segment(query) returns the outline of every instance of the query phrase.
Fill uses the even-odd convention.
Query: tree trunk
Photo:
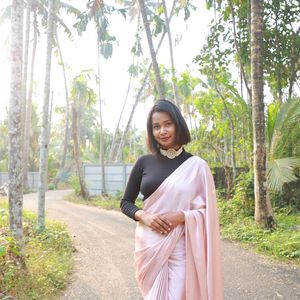
[[[288,100],[291,100],[293,92],[293,86],[297,79],[297,72],[296,67],[297,63],[297,59],[299,59],[296,49],[296,41],[298,36],[299,38],[300,30],[300,26],[297,31],[292,33],[292,42],[291,55],[290,70],[289,83],[288,96]]]
[[[280,44],[279,40],[280,40],[279,36],[278,23],[278,11],[279,10],[275,9],[275,46],[277,51],[275,53],[276,60],[277,62],[276,66],[276,70],[277,90],[277,97],[280,103],[284,102],[283,101],[282,75],[283,63],[282,61],[280,51]]]
[[[233,181],[236,177],[236,167],[235,148],[235,128],[232,116],[231,115],[227,106],[226,101],[224,97],[218,87],[216,81],[214,77],[214,84],[215,88],[223,103],[224,107],[225,114],[226,114],[229,121],[230,129],[230,133],[231,141],[230,139],[231,151],[231,157],[232,169]]]
[[[99,110],[100,128],[100,146],[99,161],[101,165],[101,173],[102,187],[101,192],[102,194],[106,194],[105,172],[105,163],[104,154],[105,156],[104,149],[104,138],[103,127],[102,108],[101,89],[101,87],[100,82],[101,84],[100,75],[100,45],[99,34],[97,33],[98,38],[97,42],[98,50],[98,89],[99,106]]]
[[[74,159],[76,164],[77,170],[80,186],[81,194],[84,199],[88,199],[89,198],[89,194],[84,180],[84,176],[82,168],[82,164],[80,158],[80,150],[78,136],[78,130],[77,123],[78,115],[77,108],[76,110],[74,103],[72,106],[72,135],[74,147]]]
[[[37,44],[37,33],[38,35],[37,20],[36,11],[34,11],[34,19],[33,23],[34,29],[33,44],[32,49],[31,62],[30,77],[28,95],[27,100],[27,104],[25,122],[24,144],[23,167],[23,173],[24,178],[23,180],[25,189],[26,188],[28,188],[28,169],[29,165],[30,147],[31,126],[32,104],[32,99],[34,79],[34,73],[35,59]]]
[[[126,126],[123,132],[119,145],[116,157],[116,161],[120,161],[121,157],[121,152],[124,146],[127,134],[129,130],[132,120],[134,113],[140,98],[143,91],[146,85],[146,84],[151,67],[152,64],[151,64],[148,69],[145,77],[141,87],[140,88],[138,94],[134,103]]]
[[[48,139],[47,144],[49,145],[50,138],[51,134],[51,124],[52,120],[53,104],[54,93],[52,90],[51,94],[51,98],[49,108],[49,118],[48,125],[49,123],[48,130],[48,134],[47,132]],[[47,147],[47,151],[46,155],[48,159],[49,151],[49,147]],[[46,170],[48,170],[48,162],[49,162],[47,158],[46,162],[47,162]]]
[[[27,138],[26,133],[27,126],[26,123],[26,117],[28,108],[27,97],[27,84],[28,62],[29,45],[30,27],[30,17],[32,4],[31,6],[31,0],[27,0],[26,17],[25,41],[25,48],[24,55],[23,76],[23,83],[22,90],[23,94],[22,109],[22,120],[23,126],[22,126],[24,131],[22,135],[23,137],[24,151],[26,147],[25,144],[27,144],[25,138]],[[23,161],[23,182],[25,189],[28,188],[28,160],[24,159]],[[24,154],[24,158],[25,158],[25,152]]]
[[[120,160],[121,152],[124,146],[127,133],[130,127],[131,123],[136,107],[144,89],[146,85],[150,71],[152,67],[152,62],[148,67],[148,68],[141,86],[136,97],[135,103],[133,105],[132,110],[128,119],[128,121],[125,129],[123,132],[121,139],[115,159],[115,161],[119,161]],[[164,39],[165,35],[166,32],[164,32],[157,46],[157,48],[155,52],[155,56],[156,56],[159,50]],[[170,24],[173,14],[175,8],[176,0],[174,0],[172,8],[170,14],[169,18],[169,22]]]
[[[145,3],[144,0],[138,0],[139,2],[140,12],[142,16],[144,26],[147,38],[149,48],[153,67],[154,72],[155,76],[156,86],[160,99],[164,99],[164,92],[162,80],[160,74],[160,72],[156,57],[156,53],[155,53],[151,34],[149,22],[147,18],[146,9]]]
[[[58,184],[61,179],[61,175],[64,173],[65,169],[65,165],[67,153],[69,137],[69,121],[70,117],[69,108],[69,102],[68,87],[66,77],[66,71],[63,57],[58,38],[57,32],[55,32],[56,41],[56,45],[58,50],[62,68],[64,82],[65,92],[65,98],[66,102],[65,111],[65,130],[64,141],[63,152],[60,166],[60,170],[54,179],[53,182],[56,189]]]
[[[245,69],[242,59],[239,46],[238,44],[238,40],[236,30],[236,26],[235,13],[233,4],[232,0],[228,0],[229,5],[231,10],[232,23],[233,27],[234,43],[236,49],[238,61],[240,66],[241,76],[246,87],[248,93],[248,97],[249,101],[248,103],[251,109],[251,101],[252,95],[247,78],[245,73]]]
[[[49,137],[48,139],[49,105],[50,86],[51,68],[51,61],[53,33],[54,24],[53,23],[53,12],[54,0],[48,0],[48,9],[47,32],[47,38],[46,61],[46,68],[44,86],[44,95],[43,110],[42,125],[40,141],[40,151],[39,174],[38,202],[38,223],[37,225],[39,230],[43,230],[45,226],[45,195],[47,183],[47,159],[48,161],[47,153],[48,143]]]
[[[109,157],[109,161],[112,161],[114,156],[116,144],[117,137],[119,134],[119,129],[121,120],[124,110],[125,109],[128,97],[131,85],[132,78],[133,76],[131,72],[129,82],[126,95],[122,108],[118,121],[115,132],[113,136],[113,138],[110,151]],[[116,160],[116,155],[115,158]]]
[[[252,89],[252,111],[253,133],[254,155],[255,201],[255,221],[261,225],[270,228],[274,225],[273,213],[267,190],[266,165],[265,131],[264,110],[264,106],[263,87],[264,83],[263,76],[263,7],[264,1],[258,0],[251,0],[251,50],[251,67]]]
[[[120,124],[127,102],[131,86],[132,78],[133,78],[133,74],[134,73],[130,72],[130,77],[128,85],[127,92],[125,97],[120,115],[118,121],[115,132],[113,138],[110,150],[109,157],[109,161],[116,161],[117,159],[119,148],[118,146],[118,149],[114,149],[116,148],[116,141],[120,132],[119,128],[120,126]],[[138,34],[140,26],[140,14],[139,14],[137,22],[137,31],[136,36],[138,40]],[[135,62],[135,53],[133,56],[133,61],[132,63],[134,66]]]
[[[23,0],[12,0],[11,21],[11,80],[10,93],[9,116],[9,196],[9,213],[10,229],[14,237],[21,243],[23,236],[22,216],[23,196],[23,187],[22,158],[23,149],[22,132],[23,131],[22,124],[22,66],[23,44]]]
[[[175,68],[173,51],[172,38],[171,32],[169,24],[169,20],[165,0],[162,1],[164,12],[165,20],[166,24],[166,28],[168,36],[169,47],[171,64],[172,79],[172,83],[175,101],[175,102],[179,109],[180,107],[180,101],[178,92],[178,88],[176,82]]]

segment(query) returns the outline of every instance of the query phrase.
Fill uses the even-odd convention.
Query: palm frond
[[[293,99],[291,100],[280,105],[280,106],[276,119],[275,126],[275,130],[282,130],[282,129],[287,127],[294,126],[296,121],[298,123],[300,119],[300,100],[298,99]]]
[[[76,16],[80,15],[81,13],[81,11],[75,7],[70,4],[64,2],[60,2],[60,7],[64,9],[65,9],[68,14],[72,14]]]
[[[271,104],[268,108],[268,112],[266,125],[266,131],[270,157],[280,157],[280,153],[284,151],[283,147],[285,140],[289,138],[290,133],[294,130],[299,123],[300,119],[300,99],[293,99],[289,101],[281,104]]]
[[[281,158],[268,161],[267,164],[267,171],[268,185],[271,190],[276,191],[281,191],[284,183],[295,181],[299,179],[296,175],[295,173],[295,169],[300,167],[300,158],[292,157],[284,157],[286,158]]]
[[[64,22],[58,15],[54,14],[53,17],[56,23],[63,28],[65,33],[67,34],[70,39],[72,39],[72,33],[68,27]]]

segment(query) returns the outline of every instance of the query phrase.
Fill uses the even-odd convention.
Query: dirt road
[[[64,201],[63,197],[71,191],[52,191],[46,193],[46,204],[47,216],[52,219],[60,220],[66,223],[71,234],[74,238],[74,243],[77,250],[75,254],[75,268],[67,288],[62,294],[60,299],[81,300],[137,300],[142,299],[135,282],[133,264],[133,248],[135,223],[118,212],[102,210],[98,208],[74,204]],[[270,299],[285,299],[292,300],[300,299],[300,269],[282,264],[275,263],[264,257],[243,249],[239,246],[227,241],[222,241],[222,251],[225,294],[225,299],[239,300]],[[24,196],[24,208],[37,211],[37,194],[29,194]]]

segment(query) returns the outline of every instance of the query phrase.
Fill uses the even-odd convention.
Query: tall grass
[[[9,295],[18,299],[26,300],[33,299],[56,299],[59,290],[65,287],[68,276],[72,268],[72,252],[74,251],[71,238],[64,224],[58,222],[46,221],[46,229],[41,233],[36,230],[36,215],[28,211],[24,211],[23,216],[23,220],[25,260],[25,269],[17,262],[20,255],[18,247],[13,238],[11,237],[8,226],[8,218],[7,199],[0,199],[0,291],[6,295]]]

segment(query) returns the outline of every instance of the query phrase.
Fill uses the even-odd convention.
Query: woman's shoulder
[[[144,165],[145,163],[149,163],[148,162],[153,160],[154,158],[155,157],[151,154],[145,154],[147,155],[143,155],[139,157],[137,158],[139,159],[137,159],[135,164],[140,165]]]
[[[192,155],[191,153],[191,157],[188,159],[191,159],[195,165],[196,164],[199,167],[209,168],[209,166],[206,160],[205,160],[201,157],[196,155]]]

